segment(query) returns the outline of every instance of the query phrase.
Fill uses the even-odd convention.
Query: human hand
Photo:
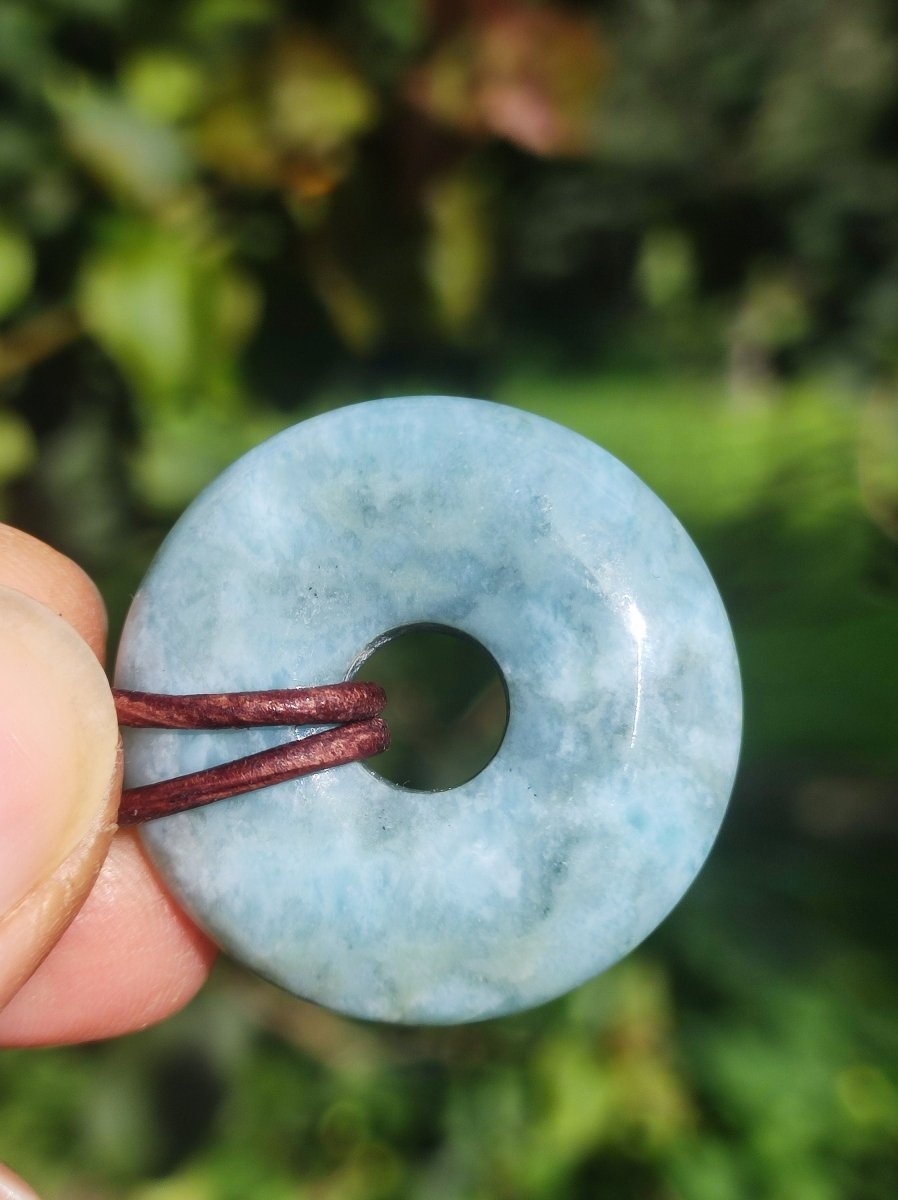
[[[167,895],[132,831],[114,831],[121,781],[121,759],[115,711],[109,687],[100,665],[105,651],[106,615],[96,587],[74,563],[25,533],[0,524],[0,1046],[32,1046],[94,1040],[143,1028],[176,1012],[194,995],[208,974],[215,950]]]

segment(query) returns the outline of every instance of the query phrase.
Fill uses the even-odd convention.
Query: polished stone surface
[[[402,790],[355,764],[151,823],[143,831],[152,856],[186,906],[219,943],[258,972],[299,994],[349,1014],[392,1021],[444,1024],[500,1015],[553,998],[612,964],[642,940],[681,898],[709,852],[730,795],[740,740],[741,694],[733,641],[721,601],[699,553],[667,507],[617,459],[564,427],[523,412],[474,400],[421,397],[371,402],[320,416],[284,432],[242,458],[202,494],[169,535],[135,599],[121,644],[117,685],[172,693],[307,685],[343,679],[372,640],[399,626],[428,621],[462,630],[481,641],[498,661],[507,682],[511,717],[501,751],[480,775],[457,789],[431,794]],[[132,785],[186,773],[289,739],[289,729],[197,733],[137,731],[127,733],[127,780]]]

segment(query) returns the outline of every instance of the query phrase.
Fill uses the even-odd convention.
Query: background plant
[[[99,578],[117,624],[157,542],[195,491],[244,448],[310,412],[369,396],[428,390],[489,396],[561,419],[620,454],[673,506],[707,555],[734,619],[746,686],[747,740],[733,812],[709,866],[682,906],[636,956],[569,998],[517,1019],[452,1031],[382,1031],[301,1006],[227,966],[191,1010],[164,1028],[98,1048],[7,1055],[0,1063],[0,1149],[50,1197],[215,1198],[566,1198],[889,1200],[898,1191],[898,989],[894,964],[898,474],[898,206],[896,16],[887,0],[635,0],[631,3],[526,3],[522,0],[188,0],[163,6],[138,0],[6,0],[0,7],[0,503],[2,514],[72,553]]]

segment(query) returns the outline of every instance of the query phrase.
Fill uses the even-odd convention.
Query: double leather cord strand
[[[139,728],[210,729],[331,724],[336,727],[198,772],[123,790],[118,818],[119,824],[135,824],[186,810],[336,766],[359,761],[383,752],[390,744],[389,728],[379,715],[387,704],[384,691],[375,683],[349,682],[318,687],[237,693],[210,693],[174,696],[112,689],[120,725]]]

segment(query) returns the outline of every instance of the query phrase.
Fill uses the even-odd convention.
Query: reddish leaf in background
[[[468,5],[466,18],[410,77],[407,88],[408,99],[431,118],[471,136],[500,136],[531,152],[546,156],[575,156],[588,152],[594,143],[598,102],[608,65],[608,53],[594,21],[552,7],[536,8],[512,0]]]

